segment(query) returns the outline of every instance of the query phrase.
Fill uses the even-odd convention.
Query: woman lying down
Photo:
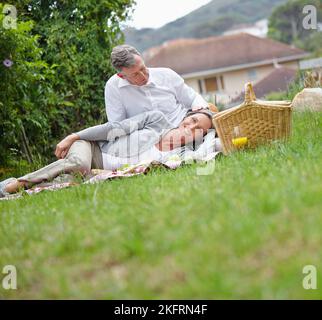
[[[108,122],[102,125],[91,127],[70,135],[57,144],[55,154],[58,160],[36,171],[19,178],[10,178],[0,183],[0,198],[16,192],[21,188],[29,188],[35,184],[51,180],[62,173],[76,173],[87,174],[93,169],[115,170],[126,164],[134,165],[141,162],[154,161],[165,162],[174,155],[184,156],[184,152],[191,151],[187,146],[201,143],[208,130],[212,128],[212,112],[207,109],[203,109],[196,111],[189,111],[178,127],[173,128],[161,111],[150,111],[119,122]],[[217,144],[216,148],[220,149],[220,143],[218,138],[214,139]]]

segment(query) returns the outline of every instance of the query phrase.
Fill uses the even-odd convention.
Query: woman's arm
[[[131,118],[123,120],[119,122],[108,122],[104,124],[91,127],[72,134],[63,139],[62,141],[57,144],[55,154],[57,158],[64,158],[66,155],[70,147],[76,140],[97,141],[113,141],[121,136],[128,135],[135,131],[145,128],[159,132],[163,129],[171,128],[173,127],[167,120],[161,111],[150,111],[135,116]]]
[[[148,128],[157,131],[171,127],[171,125],[161,111],[149,111],[121,121],[119,122],[110,122],[85,129],[76,133],[80,139],[90,141],[113,141],[121,136],[128,135],[135,131],[140,130],[144,128]]]

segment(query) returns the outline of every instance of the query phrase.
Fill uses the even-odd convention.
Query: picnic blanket
[[[143,162],[133,165],[126,165],[116,170],[110,170],[92,169],[90,174],[86,175],[82,181],[77,181],[72,174],[64,174],[59,176],[52,181],[38,184],[31,188],[18,193],[9,195],[0,199],[1,200],[10,200],[20,198],[27,195],[33,195],[43,191],[54,191],[82,184],[92,184],[119,178],[127,178],[140,175],[145,175],[152,170],[161,167],[170,170],[174,170],[183,165],[197,162],[203,164],[213,161],[221,151],[216,150],[215,143],[215,132],[211,133],[208,133],[204,139],[204,142],[199,146],[197,150],[192,150],[188,148],[185,152],[183,158],[177,155],[171,157],[166,161],[162,163],[157,161]]]

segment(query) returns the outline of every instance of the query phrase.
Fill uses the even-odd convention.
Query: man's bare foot
[[[19,189],[23,188],[28,184],[25,182],[23,182],[16,180],[12,182],[7,184],[4,189],[5,192],[12,193],[17,193],[15,192],[19,191]]]

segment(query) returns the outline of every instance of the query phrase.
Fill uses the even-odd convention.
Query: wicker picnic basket
[[[232,143],[236,133],[236,128],[241,132],[247,142],[245,146],[252,148],[267,142],[278,139],[284,139],[289,137],[291,129],[291,112],[292,110],[290,101],[267,101],[257,100],[251,83],[245,84],[245,99],[242,104],[224,111],[220,112],[213,116],[213,122],[223,147],[223,152],[225,155],[240,148]]]

